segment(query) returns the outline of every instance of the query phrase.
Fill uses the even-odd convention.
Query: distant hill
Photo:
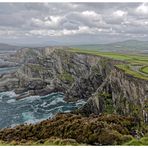
[[[90,50],[97,50],[105,52],[127,52],[142,53],[148,53],[148,41],[144,41],[132,40],[128,40],[126,41],[113,43],[107,44],[100,44],[84,45],[74,45],[70,47],[84,49],[88,50],[92,49]]]
[[[14,46],[15,45],[23,47],[29,47],[33,48],[40,47],[53,46],[64,45],[62,43],[54,40],[44,40],[40,39],[40,41],[36,40],[38,41],[28,41],[27,39],[27,43],[23,43],[19,42],[18,44],[18,42],[14,42]]]
[[[21,48],[21,47],[13,45],[6,44],[2,43],[0,43],[0,51],[7,51],[5,52],[11,51],[15,51]]]
[[[94,44],[76,45],[66,45],[73,48],[78,48],[88,50],[92,50],[106,52],[112,52],[129,53],[141,53],[148,54],[148,41],[129,40],[127,40],[127,41],[111,43],[107,44]],[[16,43],[16,45],[12,45],[1,43],[0,44],[0,52],[6,52],[15,51],[21,48],[26,47],[30,47],[35,48],[40,47],[55,46],[55,45],[59,46],[60,44],[59,42],[53,41],[44,41],[46,42],[38,43],[28,43],[28,45],[18,45],[18,47]]]

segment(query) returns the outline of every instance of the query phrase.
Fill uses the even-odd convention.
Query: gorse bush
[[[40,144],[48,143],[47,140],[53,138],[51,137],[56,137],[56,139],[72,139],[71,142],[82,144],[83,143],[89,145],[111,145],[122,144],[128,141],[130,141],[132,136],[128,135],[133,132],[133,126],[136,127],[136,123],[135,123],[133,118],[116,115],[111,115],[103,114],[99,116],[94,115],[96,116],[85,117],[81,115],[79,115],[68,113],[64,113],[66,114],[58,114],[55,118],[46,120],[34,125],[21,125],[11,129],[11,128],[1,130],[0,133],[0,140],[4,141],[8,143],[13,143],[13,145],[15,145],[22,142],[22,141],[29,142],[27,141],[32,141],[32,143],[42,143]],[[52,141],[52,143],[59,144],[58,142]],[[62,141],[62,144],[67,143]]]

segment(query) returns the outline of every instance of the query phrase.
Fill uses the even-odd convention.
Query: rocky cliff
[[[93,113],[98,114],[103,112],[112,113],[117,113],[123,115],[130,115],[135,117],[135,119],[140,121],[142,119],[144,122],[148,122],[148,81],[136,78],[130,75],[126,74],[120,69],[118,69],[115,65],[114,67],[110,73],[103,82],[94,94],[92,94],[92,95],[84,106],[81,110],[81,111],[87,113],[85,114],[89,114]]]
[[[88,100],[84,107],[78,111],[86,115],[93,113],[98,114],[103,112],[112,113],[118,113],[124,115],[130,115],[139,116],[144,119],[146,123],[148,119],[147,111],[148,112],[147,105],[148,107],[148,82],[145,80],[139,79],[125,73],[114,65],[123,63],[124,62],[103,57],[86,54],[82,54],[74,52],[70,52],[67,48],[55,47],[49,47],[51,48],[27,49],[19,50],[16,54],[11,60],[15,61],[21,65],[19,69],[14,73],[1,76],[0,81],[0,91],[16,90],[14,92],[21,94],[18,99],[28,95],[43,95],[47,94],[51,92],[60,91],[65,94],[65,100],[70,101],[75,101],[81,99]]]
[[[6,76],[6,75],[1,78],[1,82],[5,82],[0,87],[2,91],[7,90],[11,90],[15,88],[15,92],[20,93],[27,92],[33,94],[44,94],[55,91],[61,91],[65,93],[65,99],[68,101],[75,101],[79,99],[83,99],[87,100],[97,89],[101,85],[103,81],[110,72],[113,67],[113,63],[109,60],[102,57],[92,56],[84,54],[79,54],[56,48],[47,48],[43,49],[26,49],[18,51],[16,55],[16,61],[24,64],[19,68],[17,72],[13,73],[13,79],[10,79],[10,75]],[[11,81],[14,80],[14,82]]]

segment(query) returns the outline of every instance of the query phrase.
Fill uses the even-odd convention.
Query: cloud
[[[126,16],[127,14],[127,12],[120,10],[116,10],[118,11],[113,12],[113,16],[116,17],[121,18]]]
[[[90,17],[94,19],[98,19],[96,18],[100,17],[96,12],[92,11],[83,11],[82,14],[84,17]]]
[[[17,41],[25,42],[25,40],[35,40],[37,37],[45,39],[53,38],[57,40],[73,42],[79,42],[83,40],[85,43],[92,42],[102,42],[104,39],[104,42],[110,42],[116,39],[132,38],[138,36],[140,39],[147,36],[144,35],[148,33],[148,3],[33,3],[0,3],[0,41],[7,41],[11,42],[10,38],[17,38]]]
[[[33,25],[43,28],[44,27],[56,28],[59,27],[60,23],[63,18],[59,16],[47,16],[42,19],[44,20],[36,18],[32,18],[32,21]]]
[[[148,4],[147,3],[143,3],[137,7],[136,11],[137,13],[147,15],[148,13]]]

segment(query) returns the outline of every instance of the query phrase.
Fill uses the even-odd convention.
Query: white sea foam
[[[52,93],[45,96],[32,96],[26,97],[22,99],[16,101],[15,98],[17,96],[14,91],[10,91],[8,92],[4,92],[0,93],[0,101],[4,101],[2,102],[7,104],[5,104],[6,108],[8,105],[9,107],[8,109],[3,111],[4,113],[7,112],[8,114],[8,111],[10,116],[11,114],[10,123],[12,128],[18,124],[26,123],[28,124],[32,123],[33,124],[41,121],[46,119],[54,117],[58,112],[70,112],[70,111],[83,105],[85,102],[84,100],[80,100],[76,102],[70,102],[72,103],[66,102],[64,101],[62,93]],[[6,125],[4,125],[0,123],[0,127],[4,127]],[[12,109],[13,108],[14,108],[14,112],[12,112]],[[12,120],[12,119],[14,119],[13,123]],[[5,98],[3,97],[6,96]]]
[[[51,113],[47,115],[40,119],[31,118],[33,119],[29,118],[31,119],[28,120],[24,122],[28,124],[33,124],[38,123],[49,118],[52,118],[53,116],[53,114]]]
[[[21,99],[18,101],[25,101],[30,102],[34,101],[41,98],[39,97],[41,96],[36,96],[38,95],[34,96],[29,96]]]
[[[51,112],[55,111],[56,109],[58,113],[58,110],[60,110],[64,107],[62,106],[57,106],[59,107],[55,107],[49,110],[47,110],[45,111]]]
[[[13,103],[17,101],[15,99],[11,99],[6,102],[8,103]]]
[[[46,107],[47,106],[47,102],[42,102],[44,103],[39,106],[43,107]]]
[[[1,92],[0,95],[2,97],[6,95],[10,97],[10,98],[18,96],[14,91],[7,91],[5,92]]]
[[[58,92],[56,93],[51,93],[44,96],[40,96],[41,100],[43,98],[49,97],[53,98],[54,97],[56,98]],[[59,95],[65,95],[63,93],[59,93]],[[54,95],[55,95],[56,96],[54,96]]]
[[[24,120],[26,121],[27,119],[27,121],[32,120],[36,119],[35,118],[32,112],[23,112],[22,115]]]
[[[67,111],[63,111],[66,113],[71,112],[71,110],[65,110]]]
[[[83,105],[87,102],[83,100],[79,100],[76,102],[76,106]]]
[[[51,105],[55,105],[60,102],[66,103],[65,102],[62,97],[58,97],[49,104]]]
[[[17,126],[17,125],[21,125],[19,124],[11,124],[10,127],[13,128]]]

